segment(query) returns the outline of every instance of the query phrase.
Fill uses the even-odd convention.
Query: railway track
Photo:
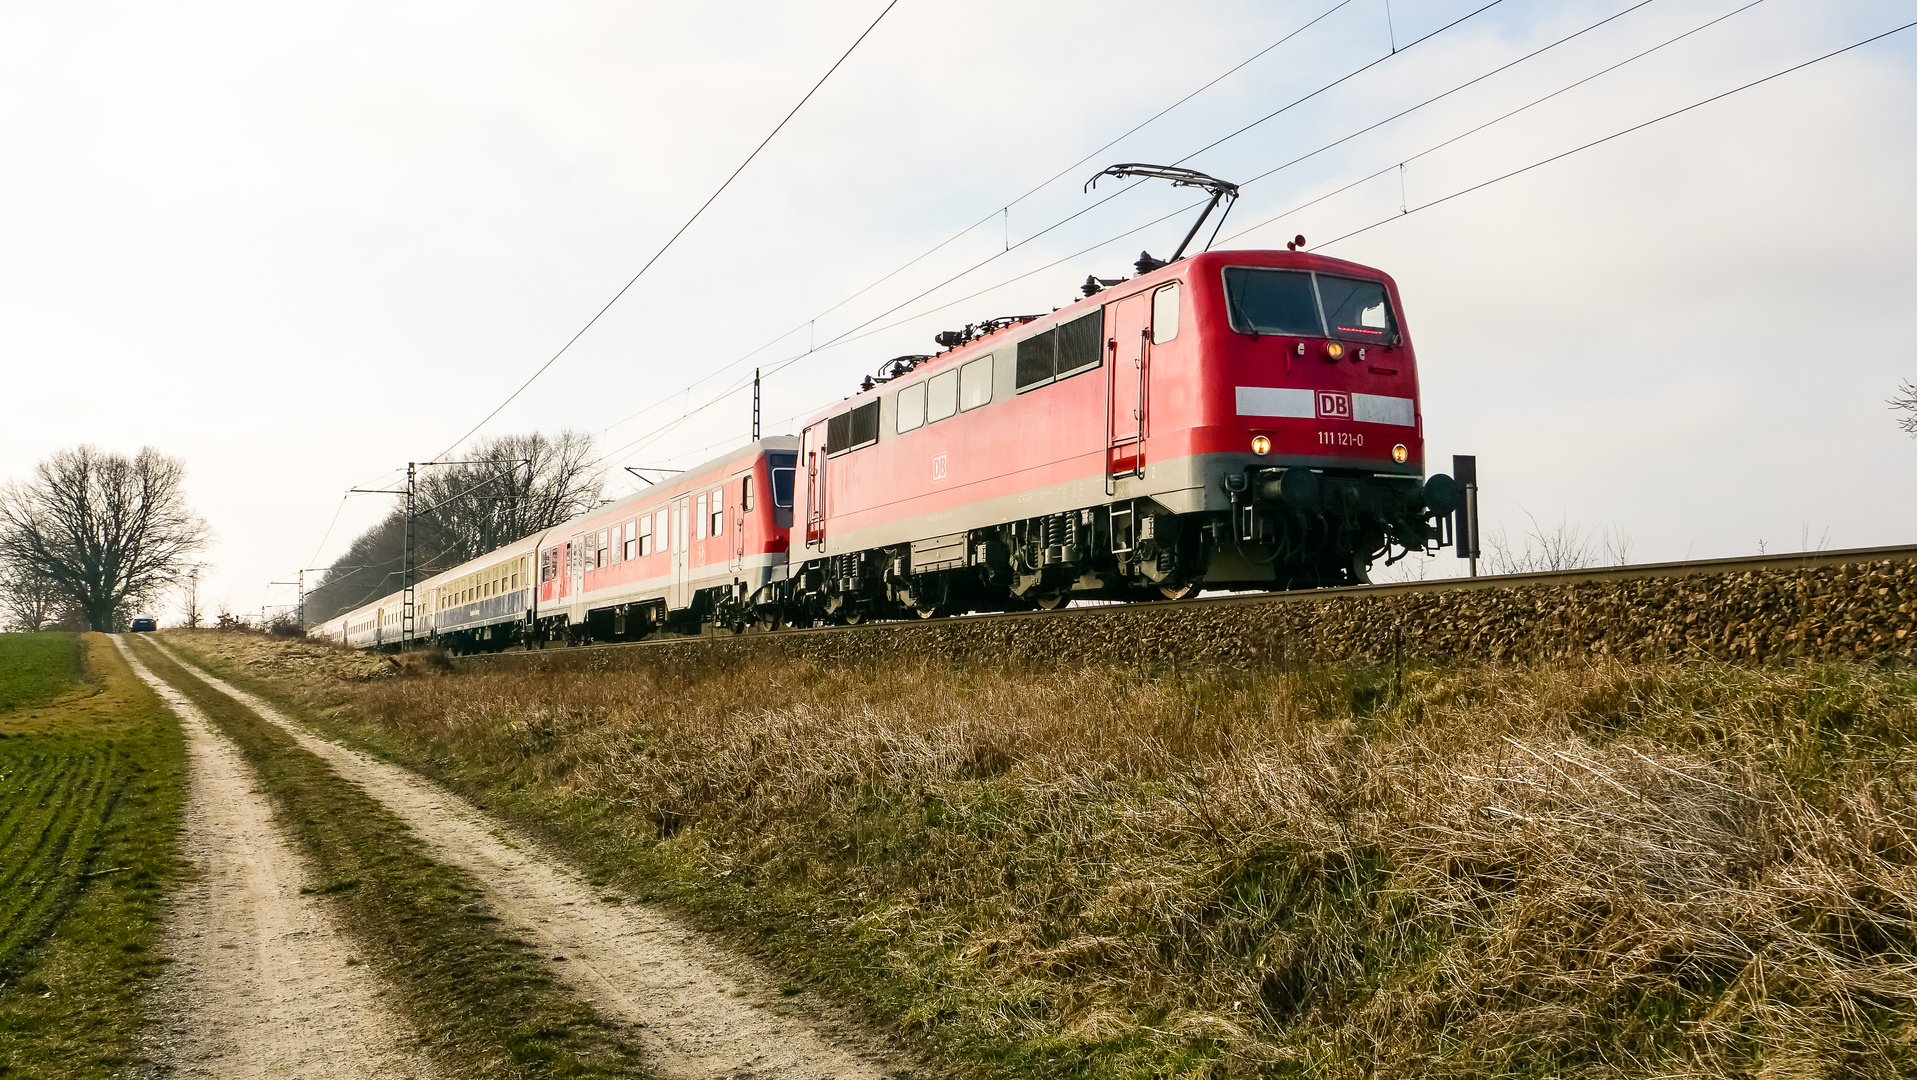
[[[960,624],[979,626],[1000,622],[1083,619],[1120,611],[1179,612],[1316,603],[1450,592],[1496,590],[1542,585],[1559,586],[1577,584],[1818,568],[1861,563],[1917,563],[1917,544],[1802,553],[1678,561],[1520,574],[1497,575],[1279,592],[1241,593],[1134,604],[1103,603],[1044,611],[985,613],[922,621],[873,621],[858,624],[746,632],[743,636],[710,627],[701,635],[656,634],[640,641],[599,643],[531,650],[520,648],[458,660],[483,662],[497,657],[533,654],[570,654],[771,637],[779,639]]]

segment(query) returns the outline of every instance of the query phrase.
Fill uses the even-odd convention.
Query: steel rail
[[[1305,603],[1431,593],[1679,577],[1773,570],[1788,570],[1861,563],[1917,561],[1917,544],[1572,569],[1565,570],[1271,592],[1234,593],[1218,596],[1018,612],[983,613],[928,620],[884,620],[845,625],[731,633],[710,625],[698,635],[657,634],[642,640],[532,649],[524,647],[455,658],[455,662],[547,653],[566,655],[587,651],[866,631],[886,631],[988,621],[1085,618],[1118,610],[1151,612],[1273,604]]]

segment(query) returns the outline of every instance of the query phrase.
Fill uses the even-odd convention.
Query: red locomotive
[[[1298,251],[1208,252],[1153,269],[1047,316],[1001,320],[941,340],[954,346],[936,357],[898,361],[887,379],[808,422],[801,436],[792,572],[754,598],[774,617],[855,621],[863,617],[1058,606],[1073,597],[1128,599],[1186,596],[1200,589],[1271,589],[1361,583],[1371,562],[1423,548],[1440,534],[1432,511],[1447,512],[1456,500],[1448,478],[1435,477],[1426,493],[1415,359],[1394,282],[1374,268]]]

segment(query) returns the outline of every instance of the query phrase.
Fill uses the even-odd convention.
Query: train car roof
[[[1029,326],[1033,335],[1076,318],[1124,296],[1152,288],[1169,281],[1186,277],[1192,272],[1254,258],[1259,266],[1330,271],[1378,277],[1389,281],[1389,275],[1373,267],[1325,255],[1301,251],[1270,249],[1229,249],[1199,253],[1136,276],[1050,312],[1018,320],[919,362],[907,373],[856,392],[809,416],[801,426],[808,429],[850,407],[883,393],[894,382],[912,380],[924,373],[944,369],[1027,336],[1013,333]]]

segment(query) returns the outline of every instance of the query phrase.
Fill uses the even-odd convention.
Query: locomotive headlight
[[[1271,441],[1267,436],[1260,435],[1253,438],[1251,444],[1252,452],[1257,455],[1262,456],[1269,454],[1271,447]]]
[[[1338,341],[1327,341],[1324,346],[1326,358],[1330,361],[1336,361],[1343,358],[1346,350],[1344,344]]]
[[[1403,444],[1396,444],[1392,449],[1392,457],[1394,461],[1400,464],[1406,463],[1408,459],[1408,448]]]

